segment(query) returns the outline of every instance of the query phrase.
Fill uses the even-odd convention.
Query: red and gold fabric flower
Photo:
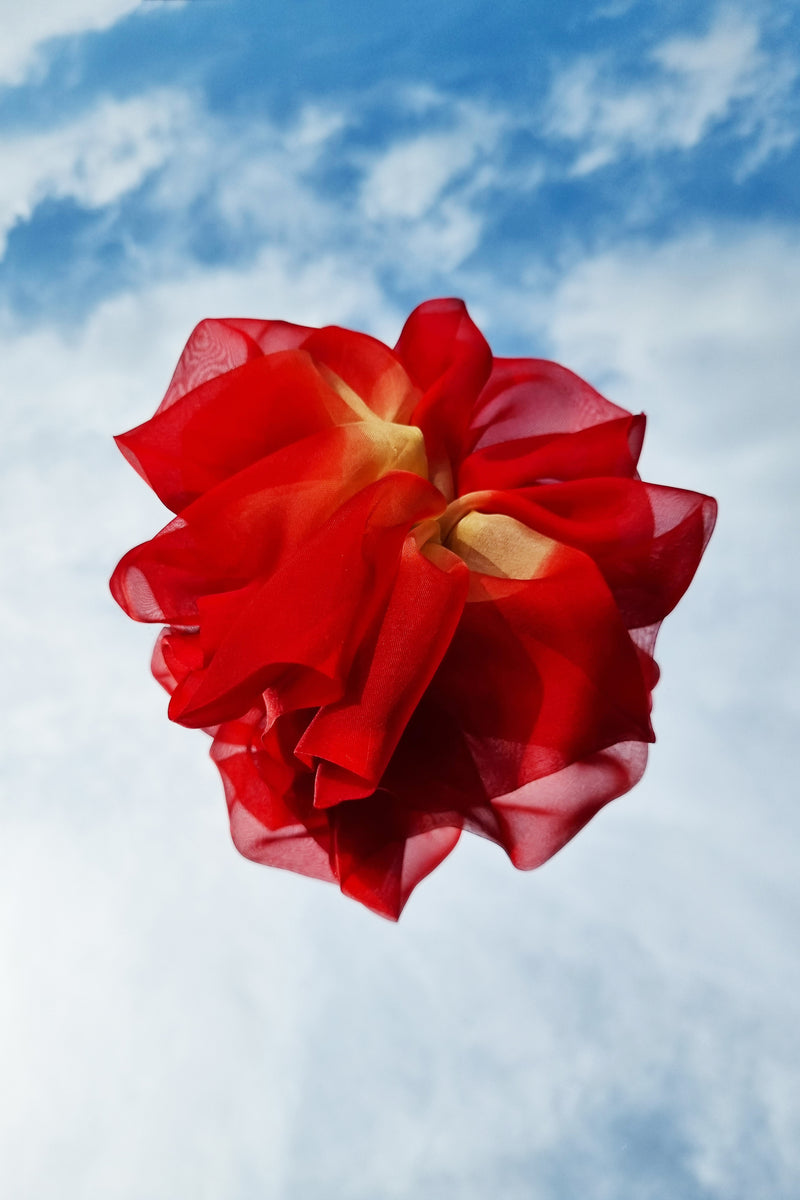
[[[335,327],[312,329],[279,321],[207,320],[194,330],[155,417],[117,439],[123,454],[176,516],[159,534],[126,554],[111,577],[112,594],[131,618],[165,624],[154,653],[153,672],[170,694],[169,716],[182,725],[206,729],[225,788],[234,843],[247,858],[338,883],[343,893],[396,920],[414,887],[448,855],[465,829],[500,843],[518,868],[531,869],[555,854],[602,806],[639,780],[651,740],[650,694],[658,676],[652,653],[658,625],[688,587],[711,532],[717,507],[709,496],[641,482],[636,470],[645,421],[613,405],[568,369],[545,360],[496,358],[460,300],[427,301],[411,314],[394,350],[364,334]]]

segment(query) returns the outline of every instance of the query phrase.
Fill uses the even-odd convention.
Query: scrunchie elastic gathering
[[[170,719],[212,735],[211,755],[223,778],[234,845],[250,859],[337,883],[343,892],[383,916],[396,920],[414,887],[452,851],[464,829],[498,842],[521,870],[538,866],[566,844],[604,804],[630,789],[641,776],[653,734],[650,716],[656,630],[691,582],[713,527],[717,505],[707,495],[641,482],[636,470],[646,419],[615,406],[562,365],[538,359],[496,358],[459,299],[425,302],[410,315],[394,350],[361,332],[249,319],[203,320],[191,335],[161,406],[150,420],[116,439],[123,454],[175,516],[160,533],[124,556],[110,580],[114,598],[134,620],[165,624],[154,649],[153,673],[170,694]]]

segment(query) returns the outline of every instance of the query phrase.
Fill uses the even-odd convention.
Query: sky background
[[[490,0],[335,0],[0,0],[0,284],[2,759],[0,766],[0,1193],[15,1200],[794,1200],[800,1192],[797,730],[799,669],[796,630],[800,342],[800,9],[788,3]],[[661,634],[654,721],[658,738],[645,779],[537,873],[517,874],[497,847],[470,836],[414,896],[396,927],[318,882],[252,865],[232,850],[220,783],[201,734],[173,726],[147,667],[154,630],[132,625],[110,600],[106,581],[117,559],[168,519],[110,440],[153,413],[192,325],[203,316],[251,316],[354,325],[393,342],[410,307],[433,295],[462,295],[497,353],[554,357],[648,420],[643,477],[717,495],[720,521],[693,587]]]

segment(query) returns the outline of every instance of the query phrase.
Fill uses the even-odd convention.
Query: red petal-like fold
[[[228,804],[232,838],[238,850],[247,857],[260,863],[292,870],[313,877],[333,882],[335,878],[330,862],[330,829],[324,814],[314,814],[309,805],[298,805],[301,816],[287,803],[280,789],[269,785],[265,778],[274,773],[275,760],[261,745],[260,732],[263,721],[263,709],[256,708],[242,718],[222,725],[214,738],[211,755],[221,774]]]
[[[574,433],[591,426],[631,416],[625,410],[611,403],[587,383],[568,369],[547,360],[535,359],[494,359],[489,379],[474,407],[470,427],[471,449],[479,449],[502,442],[548,434]]]
[[[414,887],[437,867],[454,848],[460,835],[460,829],[440,822],[436,814],[420,812],[406,807],[389,794],[378,793],[373,797],[340,804],[331,813],[334,870],[342,892],[389,920],[397,920]]]
[[[633,629],[658,623],[672,610],[691,582],[713,529],[716,512],[715,500],[697,493],[647,484],[636,480],[604,478],[492,493],[491,511],[508,514],[557,541],[584,551],[596,562],[611,589],[627,627]]]
[[[257,358],[197,386],[150,420],[116,439],[118,446],[167,507],[177,512],[205,493],[258,460],[307,437],[356,418],[337,392],[323,379],[307,352],[294,350]]]
[[[413,420],[423,431],[434,481],[438,483],[437,472],[446,466],[453,475],[464,455],[468,427],[473,407],[492,369],[492,356],[488,344],[469,316],[463,301],[455,299],[429,301],[415,309],[406,322],[395,349],[412,379],[424,394],[413,415]]]
[[[641,777],[647,761],[647,745],[640,742],[622,742],[571,764],[560,771],[528,783],[510,795],[495,798],[491,807],[499,817],[500,829],[497,839],[507,851],[517,869],[530,870],[540,866],[561,849],[607,803],[630,790]]]
[[[327,327],[313,332],[303,343],[304,350],[312,356],[315,362],[331,371],[341,380],[381,419],[403,423],[407,422],[420,397],[419,389],[413,384],[397,354],[380,342],[366,335],[334,327]]]
[[[637,653],[621,624],[602,581],[586,557],[563,547],[550,561],[547,579],[520,583],[478,576],[451,647],[404,735],[383,780],[400,804],[422,811],[443,828],[468,829],[503,845],[518,868],[538,866],[565,844],[602,806],[634,785],[644,768],[647,742],[653,739],[648,717],[648,693]],[[495,599],[477,598],[493,589]],[[532,602],[532,589],[539,591],[539,603]],[[541,595],[543,581],[551,595]]]
[[[634,477],[643,439],[645,419],[641,416],[628,416],[589,427],[574,433],[546,434],[488,445],[469,455],[460,467],[458,475],[458,494],[489,489],[517,489],[541,483],[563,482],[600,477]]]
[[[248,709],[254,695],[268,688],[277,693],[283,710],[328,703],[342,696],[347,671],[378,609],[384,604],[397,572],[403,543],[411,526],[442,511],[441,495],[426,481],[409,473],[393,473],[355,494],[320,529],[287,555],[238,613],[205,669],[186,677],[172,697],[170,718],[188,726],[204,726],[235,718]]]
[[[203,320],[197,325],[187,341],[166,393],[157,412],[162,412],[177,400],[203,383],[216,378],[255,358],[284,350],[296,349],[311,332],[310,328],[281,321],[263,321],[250,319],[228,318]]]
[[[301,543],[355,493],[388,472],[404,466],[413,450],[412,432],[378,421],[334,426],[260,460],[200,497],[150,541],[130,551],[119,563],[111,579],[112,593],[130,617],[137,620],[197,624],[199,596],[235,590],[275,570],[282,557]]]
[[[152,674],[171,696],[179,683],[183,681],[189,673],[202,668],[204,661],[204,655],[198,631],[188,631],[179,629],[167,628],[161,631],[154,647],[151,664]]]
[[[637,654],[599,571],[585,554],[561,546],[550,556],[544,576],[523,581],[473,575],[473,586],[459,626],[431,686],[431,699],[450,715],[470,753],[487,797],[499,796],[623,740],[652,741],[648,697]]]
[[[461,560],[441,546],[419,549],[413,533],[406,540],[394,584],[375,639],[365,639],[354,661],[344,697],[320,709],[297,746],[296,755],[309,764],[319,760],[316,778],[315,805],[324,807],[371,794],[376,789],[400,737],[452,639],[466,599],[469,572]]]

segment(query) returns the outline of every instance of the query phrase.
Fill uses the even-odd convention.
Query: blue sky
[[[311,4],[272,6],[212,0],[146,0],[108,8],[129,11],[107,30],[46,41],[28,78],[0,92],[0,113],[11,174],[0,223],[6,245],[0,283],[12,309],[34,319],[74,319],[115,291],[201,267],[250,262],[259,249],[281,242],[301,264],[327,251],[345,253],[379,277],[382,289],[404,308],[432,286],[455,282],[481,296],[486,276],[525,288],[531,272],[544,276],[627,236],[661,240],[711,222],[787,221],[798,164],[796,60],[800,15],[786,6],[741,9],[664,5],[657,20],[645,5],[573,6],[560,14],[551,5],[427,5]]]
[[[232,0],[0,0],[0,401],[3,407],[0,631],[6,676],[0,773],[0,950],[10,982],[0,997],[0,1191],[21,1200],[205,1200],[486,1200],[792,1200],[799,1192],[797,877],[796,739],[798,657],[791,601],[800,580],[796,563],[800,274],[800,12],[790,3],[547,4],[520,0],[403,5]],[[413,304],[440,294],[463,295],[498,353],[550,355],[581,373],[622,406],[649,414],[643,476],[718,495],[721,520],[694,586],[661,634],[653,755],[643,784],[605,811],[559,856],[533,875],[516,874],[495,847],[470,838],[415,895],[397,928],[379,921],[319,883],[253,867],[231,850],[219,784],[199,735],[168,725],[163,698],[146,671],[153,631],[131,626],[109,600],[105,582],[119,554],[164,523],[164,512],[119,457],[110,438],[153,412],[192,324],[214,314],[350,324],[393,341]]]

